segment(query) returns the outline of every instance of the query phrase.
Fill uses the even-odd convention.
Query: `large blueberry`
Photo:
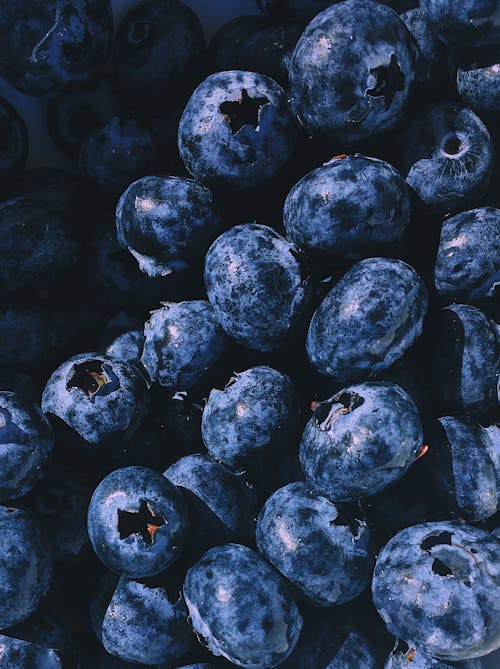
[[[397,385],[384,382],[365,382],[345,388],[329,399],[318,404],[305,428],[300,445],[300,461],[306,480],[317,493],[335,501],[355,500],[378,492],[402,476],[415,460],[423,443],[422,425],[417,407],[407,393]]]
[[[238,666],[248,669],[264,669],[277,666],[291,653],[298,639],[302,625],[302,619],[285,579],[258,554],[246,547],[234,543],[210,549],[187,573],[184,585],[184,595],[195,632],[214,655],[225,657]]]
[[[195,262],[203,258],[210,245],[222,230],[222,222],[211,191],[193,180],[176,177],[164,177],[148,176],[132,183],[121,196],[116,209],[116,221],[118,241],[123,248],[129,250],[138,262],[142,271],[153,277],[166,275],[174,271],[186,269]]]
[[[373,601],[390,632],[399,638],[410,639],[423,651],[439,659],[456,661],[480,657],[500,647],[500,605],[499,600],[500,556],[500,540],[488,532],[453,521],[445,521],[412,526],[401,531],[392,538],[378,555],[372,583]]]
[[[6,636],[0,634],[0,665],[6,669],[26,669],[30,667],[41,669],[63,669],[63,665],[61,659],[54,650],[23,640]]]
[[[0,629],[4,630],[24,620],[33,613],[48,591],[52,577],[52,558],[49,544],[35,517],[22,509],[0,506]]]
[[[299,249],[272,229],[260,224],[237,225],[221,235],[210,247],[205,260],[205,285],[208,298],[214,309],[216,317],[226,332],[237,341],[248,348],[264,351],[276,349],[286,341],[304,318],[310,297],[310,279]]]
[[[364,139],[393,126],[401,116],[414,76],[414,64],[417,54],[417,47],[404,23],[392,9],[370,0],[345,0],[324,10],[310,22],[298,42],[290,65],[291,100],[292,108],[308,131],[314,135],[350,142]]]
[[[447,0],[420,0],[420,7],[433,31],[437,33],[442,41],[459,48],[467,48],[487,45],[500,44],[500,0],[460,0],[460,2],[451,2]]]
[[[451,664],[446,661],[436,659],[425,653],[411,643],[399,640],[385,662],[384,669],[452,669],[457,667],[456,663]],[[470,660],[459,665],[461,669],[482,669],[483,666],[480,660]]]
[[[491,137],[485,125],[473,111],[460,105],[448,103],[442,103],[423,110],[407,124],[403,131],[399,141],[402,171],[409,186],[414,190],[425,205],[439,212],[448,212],[454,210],[462,210],[470,204],[474,205],[486,191],[492,174],[494,157]]]
[[[187,502],[190,514],[192,529],[197,545],[207,547],[232,541],[240,541],[246,543],[253,541],[257,509],[255,493],[242,478],[235,475],[223,465],[204,454],[193,454],[182,458],[168,468],[163,475],[181,490]]]
[[[169,666],[182,659],[189,650],[195,639],[188,621],[188,612],[181,594],[171,598],[163,587],[154,587],[130,580],[122,576],[107,608],[102,624],[102,643],[108,652],[128,662],[155,665],[165,662]]]
[[[203,300],[194,300],[177,303],[164,303],[162,307],[152,312],[144,328],[145,342],[141,361],[151,378],[163,386],[185,389],[194,386],[217,361],[226,348],[227,338],[217,321],[215,311],[208,302]]]
[[[145,578],[160,573],[180,555],[188,533],[188,517],[185,502],[177,488],[159,473],[144,467],[134,466],[115,470],[103,479],[94,492],[89,506],[87,523],[90,540],[97,555],[107,567],[130,578]]]
[[[311,320],[306,343],[309,360],[321,374],[332,376],[339,383],[354,381],[388,368],[414,343],[421,333],[428,300],[425,285],[414,269],[402,261],[388,258],[369,258],[354,265],[334,286],[322,301]]]
[[[22,118],[11,104],[5,99],[0,97],[0,176],[3,178],[17,173],[23,168],[27,158],[28,150],[28,136],[26,126]]]
[[[215,389],[211,391],[204,409],[202,419],[202,435],[207,449],[213,457],[234,469],[243,469],[259,462],[269,460],[269,456],[279,453],[292,443],[297,432],[299,419],[299,406],[295,389],[289,377],[267,366],[258,366],[234,375],[222,391]]]
[[[497,46],[477,50],[473,49],[464,56],[460,61],[457,71],[457,88],[461,99],[477,113],[494,115],[500,113],[500,54]]]
[[[287,236],[309,255],[320,257],[340,256],[352,259],[359,259],[366,255],[373,255],[373,250],[389,247],[400,240],[410,220],[410,207],[407,187],[404,180],[394,167],[386,162],[357,154],[341,159],[334,159],[306,175],[292,188],[285,201],[283,216]]]
[[[485,297],[494,297],[495,291],[500,284],[500,210],[492,207],[484,207],[460,213],[445,219],[442,224],[440,241],[435,263],[434,276],[435,287],[439,294],[449,299],[480,300]]]
[[[134,366],[124,364],[115,359],[95,353],[87,353],[74,356],[58,367],[50,377],[43,392],[42,407],[44,413],[57,417],[82,439],[86,446],[98,446],[123,437],[130,437],[139,426],[147,411],[149,404],[148,388],[143,376]]]
[[[54,438],[50,424],[37,406],[12,392],[0,391],[0,500],[8,500],[20,497],[29,491],[43,474],[43,468],[53,448]]]
[[[369,584],[374,561],[370,548],[370,537],[367,525],[363,518],[356,517],[351,509],[335,505],[323,497],[315,495],[305,483],[297,482],[282,487],[269,498],[258,516],[256,534],[256,541],[259,552],[274,566],[313,604],[327,607],[344,603],[357,597]]]
[[[180,120],[178,142],[180,154],[188,170],[194,177],[215,187],[246,191],[277,175],[289,161],[296,143],[296,124],[289,109],[285,93],[277,83],[265,75],[238,70],[231,70],[211,75],[201,83],[191,96]]]
[[[4,0],[0,17],[0,73],[13,86],[26,93],[39,95],[73,85],[80,85],[88,81],[100,71],[106,59],[112,33],[112,11],[108,0]]]

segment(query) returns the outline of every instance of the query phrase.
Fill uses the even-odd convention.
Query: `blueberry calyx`
[[[125,539],[133,534],[137,534],[141,536],[147,546],[151,546],[154,541],[154,535],[158,528],[166,524],[165,520],[161,514],[155,514],[151,509],[147,499],[141,499],[138,511],[129,511],[118,509],[118,518],[117,527],[119,534],[121,540]]]
[[[99,360],[88,360],[84,362],[73,366],[73,373],[69,379],[66,386],[67,390],[74,388],[80,389],[87,395],[88,399],[93,400],[96,395],[107,395],[119,388],[119,382],[117,377],[110,368]]]
[[[128,28],[127,35],[127,44],[134,46],[141,45],[149,39],[150,35],[150,25],[148,21],[136,20],[131,23]]]
[[[375,80],[374,84],[371,88],[367,89],[366,94],[375,97],[384,97],[385,103],[385,110],[389,109],[397,92],[404,90],[405,81],[405,77],[394,54],[391,54],[390,62],[377,67],[370,70],[370,74]]]
[[[243,88],[241,98],[235,101],[225,101],[219,107],[221,112],[225,117],[230,126],[233,135],[237,133],[244,125],[251,125],[256,131],[259,123],[259,113],[262,106],[270,103],[269,99],[265,97],[254,98],[249,96],[247,90]]]
[[[464,144],[462,140],[458,134],[453,132],[446,135],[443,139],[442,150],[448,157],[452,156],[456,156],[462,152],[464,148]]]

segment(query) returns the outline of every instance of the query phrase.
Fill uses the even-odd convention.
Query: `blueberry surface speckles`
[[[420,0],[420,7],[426,18],[432,30],[438,34],[441,40],[459,48],[466,46],[467,48],[487,45],[500,44],[500,0],[463,0],[451,3],[447,0]]]
[[[466,57],[461,59],[457,72],[457,87],[460,98],[478,114],[487,114],[492,115],[500,111],[500,55],[498,47],[491,47],[468,52]]]
[[[97,555],[108,568],[131,578],[145,578],[160,573],[180,555],[188,532],[188,519],[186,506],[181,494],[167,479],[154,471],[143,467],[134,466],[116,470],[103,479],[94,492],[89,507],[87,524],[90,540]]]
[[[307,268],[298,248],[267,226],[256,224],[238,225],[222,234],[210,247],[205,260],[205,286],[209,300],[222,327],[235,340],[248,348],[264,351],[276,349],[288,339],[304,317],[310,297],[310,282]]]
[[[291,98],[292,108],[308,131],[314,135],[351,142],[363,139],[391,127],[400,117],[414,77],[414,62],[417,55],[417,48],[409,31],[395,12],[386,6],[366,0],[345,0],[326,9],[310,22],[298,42],[290,65]]]
[[[0,660],[3,666],[7,669],[25,669],[28,667],[35,667],[38,669],[62,669],[63,665],[61,660],[55,650],[44,648],[43,646],[19,639],[6,636],[0,634]]]
[[[184,585],[184,594],[194,629],[214,655],[225,657],[238,666],[248,669],[263,669],[277,666],[291,653],[298,639],[302,625],[302,619],[286,581],[259,555],[248,548],[234,543],[210,549],[187,573]]]
[[[487,654],[500,646],[500,611],[498,594],[500,586],[500,540],[485,531],[453,521],[420,524],[404,529],[391,539],[378,555],[372,583],[373,601],[390,632],[400,638],[410,638],[425,652],[439,659],[457,661],[475,658]]]
[[[427,308],[427,292],[423,282],[413,268],[401,261],[387,258],[369,258],[354,265],[328,293],[316,311],[310,324],[306,343],[309,360],[321,374],[332,376],[339,383],[354,381],[388,368],[412,345],[421,333],[423,321]]]

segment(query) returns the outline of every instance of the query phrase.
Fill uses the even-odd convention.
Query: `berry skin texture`
[[[299,482],[284,486],[272,494],[257,517],[256,542],[259,552],[293,584],[304,597],[315,605],[328,607],[342,604],[355,598],[369,585],[374,559],[371,553],[369,531],[365,521],[349,516],[349,510],[336,506],[326,499],[311,492],[306,484]]]
[[[291,444],[297,433],[299,421],[299,406],[296,391],[289,377],[267,366],[258,366],[234,375],[222,391],[215,389],[211,391],[203,411],[201,428],[204,442],[210,455],[234,470],[241,470],[265,461]]]
[[[63,669],[63,665],[61,660],[55,651],[37,644],[19,639],[6,636],[0,634],[0,659],[4,667],[10,669],[25,669],[28,667],[36,667],[39,669]]]
[[[28,153],[28,135],[26,126],[23,120],[14,107],[4,98],[0,97],[0,177],[4,178],[9,177],[21,171],[24,167]]]
[[[431,29],[421,9],[415,8],[402,13],[400,16],[408,29],[412,34],[418,46],[419,52],[415,69],[416,81],[423,84],[432,83],[441,79],[451,66],[449,54],[446,46],[441,42],[437,36]]]
[[[4,630],[21,622],[27,618],[34,612],[49,589],[53,572],[52,558],[48,542],[35,518],[24,510],[0,506],[0,629]]]
[[[90,541],[100,560],[110,569],[130,578],[146,578],[158,574],[178,558],[181,553],[189,527],[187,508],[180,492],[167,479],[156,472],[145,467],[133,466],[115,470],[103,479],[94,492],[89,506],[87,522]]]
[[[457,665],[455,663],[451,664],[446,661],[438,660],[424,653],[410,643],[399,641],[385,662],[384,669],[456,669]],[[460,664],[460,669],[482,669],[482,665],[480,660],[472,660]]]
[[[437,33],[441,41],[462,49],[465,44],[467,48],[500,44],[500,0],[488,0],[484,1],[472,0],[462,0],[458,2],[450,2],[446,0],[420,0],[420,8],[433,31]]]
[[[172,272],[187,269],[195,262],[203,258],[210,245],[222,230],[222,222],[215,206],[213,194],[206,188],[193,180],[176,177],[162,177],[150,176],[141,179],[131,184],[121,196],[116,209],[117,238],[121,246],[132,253],[138,262],[141,270],[151,277],[164,276]]]
[[[428,301],[425,285],[413,268],[401,261],[388,258],[370,258],[356,263],[340,280],[325,297],[314,314],[310,324],[306,342],[307,354],[310,361],[320,374],[331,376],[340,384],[358,380],[388,368],[405,353],[420,335]]]
[[[410,206],[407,186],[404,180],[394,167],[384,161],[356,154],[342,159],[334,159],[306,175],[292,188],[285,201],[283,216],[287,236],[311,257],[326,258],[341,256],[350,259],[359,259],[367,255],[373,255],[373,249],[380,250],[391,246],[400,240],[410,220]]]
[[[102,624],[102,643],[109,653],[127,662],[154,665],[165,663],[169,666],[180,661],[190,649],[195,639],[188,621],[188,611],[181,594],[176,601],[171,601],[163,588],[149,586],[121,577],[104,616]]]
[[[409,31],[396,13],[386,6],[367,0],[345,0],[324,10],[309,23],[297,44],[290,66],[291,102],[293,110],[304,126],[312,135],[332,140],[340,139],[344,142],[355,142],[386,130],[395,124],[402,114],[414,76],[414,68],[418,50]]]
[[[285,342],[304,318],[311,292],[311,283],[305,263],[298,248],[269,227],[258,224],[237,225],[224,233],[212,244],[205,258],[205,287],[217,319],[228,335],[247,348],[262,351],[274,350]]]
[[[19,498],[31,490],[43,473],[43,467],[52,451],[54,443],[54,438],[52,430],[48,421],[37,406],[12,392],[0,391],[0,500],[7,500]]]
[[[131,365],[126,365],[113,358],[95,353],[84,353],[72,357],[57,368],[48,380],[42,395],[42,410],[64,422],[83,441],[85,446],[95,447],[108,444],[118,439],[132,436],[139,426],[149,407],[149,399],[146,381],[137,368]]]
[[[379,553],[374,572],[372,584],[373,602],[391,633],[400,638],[409,639],[422,651],[438,659],[456,661],[471,659],[487,654],[500,646],[500,610],[499,606],[500,540],[487,532],[452,520],[422,524],[406,528],[394,536]]]
[[[388,485],[401,477],[415,460],[423,443],[422,425],[416,405],[407,393],[397,385],[384,382],[365,382],[345,388],[328,400],[317,405],[305,428],[300,445],[300,461],[306,480],[316,493],[334,501],[351,501],[379,492]]]
[[[150,377],[162,386],[185,389],[195,386],[222,355],[227,345],[227,339],[216,318],[215,312],[209,303],[203,300],[195,300],[176,303],[163,303],[162,308],[153,311],[144,328],[145,341],[141,361]]]
[[[500,56],[498,47],[491,47],[478,50],[472,50],[460,63],[457,70],[457,87],[460,98],[479,115],[493,115],[500,112]]]
[[[70,3],[63,3],[58,0],[5,0],[2,4],[2,13],[0,19],[0,73],[14,88],[31,95],[41,95],[74,85],[83,85],[100,71],[106,59],[111,38],[113,21],[110,3],[106,0],[74,0]]]
[[[444,220],[442,226],[439,246],[435,262],[434,281],[436,289],[441,296],[450,299],[473,301],[494,297],[496,288],[500,285],[500,210],[492,207],[483,207],[457,214]]]
[[[217,656],[221,655],[237,666],[247,669],[263,669],[277,666],[287,658],[297,642],[302,626],[302,619],[286,581],[259,555],[247,547],[235,544],[228,544],[210,549],[187,573],[184,584],[184,594],[194,630],[211,652]]]
[[[290,159],[297,140],[296,123],[289,109],[285,92],[275,81],[261,74],[239,70],[231,70],[213,74],[203,81],[196,89],[189,100],[179,123],[178,146],[181,157],[191,175],[202,182],[219,189],[246,190],[253,188],[277,175]]]

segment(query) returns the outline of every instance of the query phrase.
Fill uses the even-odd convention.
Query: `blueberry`
[[[242,16],[238,16],[222,25],[213,37],[208,46],[206,56],[208,72],[218,72],[237,69],[240,67],[240,49],[251,36],[265,28],[269,27],[268,21],[264,17],[256,15],[246,15]]]
[[[446,0],[420,0],[420,7],[432,30],[437,33],[441,40],[459,48],[466,46],[467,48],[488,45],[500,44],[500,4],[498,0],[463,0],[459,3],[451,3]]]
[[[405,353],[421,333],[423,321],[427,308],[427,292],[423,282],[413,268],[401,261],[388,258],[370,258],[356,263],[334,286],[323,300],[314,315],[310,324],[306,343],[309,360],[321,374],[332,376],[339,384],[357,380],[388,368]]]
[[[42,476],[44,466],[53,448],[54,438],[50,424],[37,406],[12,392],[0,391],[0,500],[15,499],[22,496],[32,489],[37,480]]]
[[[374,561],[370,548],[370,537],[368,528],[363,518],[358,518],[350,509],[335,505],[326,499],[312,493],[306,484],[298,482],[287,485],[275,492],[267,501],[258,516],[256,534],[256,541],[259,552],[275,567],[313,604],[327,607],[344,603],[355,598],[368,586]]]
[[[500,647],[500,613],[498,593],[498,576],[500,569],[500,541],[488,532],[453,521],[426,523],[404,529],[391,539],[378,555],[373,578],[372,587],[374,604],[392,634],[404,639],[410,639],[424,652],[438,659],[458,661],[482,656]]]
[[[283,216],[287,236],[311,256],[321,258],[336,256],[352,259],[359,259],[366,255],[372,255],[372,250],[390,247],[400,240],[410,220],[410,207],[407,187],[404,180],[394,167],[386,162],[357,154],[341,159],[334,159],[306,175],[292,188],[285,201]]]
[[[0,659],[3,666],[7,669],[25,669],[29,667],[36,667],[39,669],[62,669],[63,665],[60,658],[54,650],[22,640],[5,636],[0,634]]]
[[[462,101],[480,115],[486,114],[493,115],[500,111],[500,57],[497,46],[476,50],[471,50],[460,62],[457,71],[457,89]]]
[[[160,573],[180,555],[185,542],[188,529],[188,517],[185,503],[180,492],[167,479],[156,472],[144,467],[134,466],[115,470],[103,479],[94,492],[88,510],[88,532],[94,550],[102,562],[109,568],[130,578],[145,578]]]
[[[399,139],[402,171],[408,184],[427,207],[442,213],[466,208],[468,204],[475,204],[487,191],[493,168],[493,148],[491,138],[487,128],[473,111],[462,106],[450,103],[442,103],[423,110],[407,125]]]
[[[316,14],[325,9],[335,2],[335,0],[256,0],[256,3],[260,9],[268,15],[271,20],[280,23],[288,21],[307,21],[313,18]]]
[[[434,314],[429,324],[428,334],[429,348],[429,375],[432,380],[434,395],[442,410],[453,413],[479,415],[486,413],[497,405],[497,386],[499,371],[499,356],[494,323],[475,306],[455,304],[447,307]]]
[[[92,353],[84,353],[72,357],[57,368],[50,377],[43,392],[42,407],[44,413],[54,416],[64,423],[83,440],[86,447],[93,447],[103,445],[124,437],[130,437],[138,428],[147,411],[149,402],[147,386],[145,380],[137,369],[106,356]]]
[[[212,244],[205,258],[205,285],[208,297],[214,309],[216,317],[228,335],[244,346],[261,351],[275,350],[286,341],[304,318],[310,295],[310,279],[299,249],[270,228],[259,224],[237,225],[224,233]]]
[[[74,0],[64,3],[57,0],[4,0],[0,20],[0,73],[11,85],[27,94],[40,95],[73,85],[82,85],[96,75],[103,66],[107,56],[112,34],[112,12],[109,0]]]
[[[345,388],[329,399],[317,405],[305,428],[300,445],[300,460],[306,480],[315,491],[333,501],[348,501],[374,494],[401,477],[415,460],[423,443],[422,426],[417,408],[408,394],[397,385],[384,382],[365,382]]]
[[[193,454],[182,458],[168,468],[163,474],[168,480],[179,488],[187,501],[197,550],[201,547],[208,547],[232,541],[251,543],[253,539],[256,511],[256,499],[254,491],[242,478],[235,475],[223,465],[204,454]]]
[[[204,41],[203,30],[198,18],[190,8],[178,0],[171,0],[159,3],[154,0],[143,0],[128,11],[119,26],[115,40],[113,55],[114,74],[118,85],[124,92],[142,99],[170,97],[189,87],[201,68],[201,60],[204,50]]]
[[[285,448],[292,443],[297,433],[299,420],[299,409],[296,391],[289,377],[267,366],[258,366],[234,375],[222,391],[215,389],[211,391],[203,411],[201,430],[204,442],[211,455],[233,469],[238,470],[266,461],[275,454],[280,455]]]
[[[434,280],[436,289],[441,296],[452,299],[476,301],[486,297],[494,297],[496,288],[500,283],[500,210],[492,207],[484,207],[460,213],[445,219],[442,225],[440,241],[435,263]]]
[[[177,303],[163,303],[162,308],[153,311],[144,328],[145,342],[141,361],[151,378],[163,386],[187,389],[195,385],[218,360],[226,348],[227,338],[216,320],[215,312],[209,303],[203,300],[194,300]]]
[[[138,262],[142,271],[152,277],[163,276],[172,272],[186,269],[203,258],[210,245],[222,230],[222,223],[212,192],[194,180],[175,177],[160,177],[150,176],[141,179],[131,184],[121,196],[116,209],[117,238],[122,248],[129,250]]]
[[[410,33],[395,12],[386,6],[366,0],[345,0],[324,10],[309,23],[297,44],[290,66],[291,102],[293,110],[310,133],[328,139],[339,139],[345,143],[361,140],[392,127],[400,119],[414,76],[414,64],[418,50]]]
[[[275,81],[261,74],[237,70],[215,73],[203,81],[193,93],[183,113],[179,124],[178,143],[180,155],[188,171],[197,179],[214,187],[235,190],[249,190],[277,175],[289,161],[296,144],[296,127],[283,90]]]
[[[0,629],[4,630],[23,621],[32,614],[48,591],[52,577],[52,558],[48,542],[35,517],[22,509],[0,506]]]
[[[410,643],[403,641],[398,641],[390,655],[388,657],[383,669],[452,669],[457,667],[456,663],[451,664],[445,661],[438,660],[422,652],[421,650]],[[472,660],[460,664],[461,669],[481,669],[482,666],[480,661]]]
[[[250,669],[261,669],[277,666],[291,653],[298,639],[302,625],[302,618],[283,577],[255,552],[243,546],[234,543],[210,549],[187,573],[184,585],[184,595],[195,632],[214,655],[225,657],[238,666]]]
[[[6,100],[0,97],[0,177],[5,178],[16,174],[23,169],[27,158],[29,145],[28,142],[28,135],[25,123],[13,106]]]
[[[189,650],[195,638],[188,623],[188,611],[181,595],[171,599],[163,588],[149,586],[126,578],[122,576],[105,613],[102,625],[102,642],[108,652],[128,662],[155,665],[166,663],[170,666],[181,659]]]
[[[288,72],[292,55],[297,42],[302,32],[302,25],[290,24],[289,25],[271,26],[263,28],[250,36],[243,42],[239,51],[239,61],[241,69],[258,72],[267,75],[279,83],[282,87],[287,88],[289,76]]]
[[[419,8],[413,8],[401,14],[401,18],[410,32],[411,32],[418,46],[419,52],[415,68],[416,80],[422,83],[428,83],[445,78],[451,68],[451,61],[447,47],[441,42],[436,34],[431,28],[423,11]]]

